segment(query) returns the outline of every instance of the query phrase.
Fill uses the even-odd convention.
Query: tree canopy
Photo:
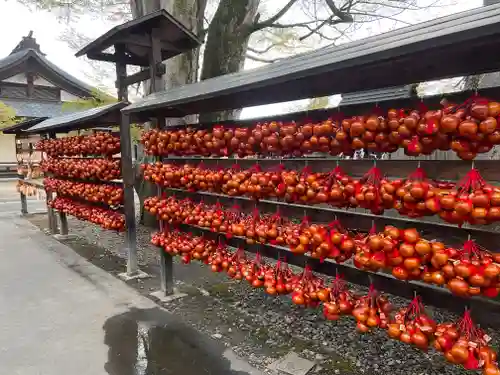
[[[9,126],[14,125],[24,120],[22,118],[18,118],[17,119],[15,110],[11,107],[0,101],[0,129],[2,129]]]
[[[424,12],[429,18],[430,10],[456,4],[456,0],[237,0],[82,0],[16,0],[26,5],[56,12],[69,26],[64,38],[75,49],[81,47],[92,39],[83,27],[78,27],[78,21],[92,13],[101,15],[114,24],[163,8],[167,10],[187,27],[205,41],[204,45],[199,49],[185,53],[167,61],[167,72],[164,76],[164,89],[239,71],[245,67],[253,67],[260,64],[271,63],[288,56],[329,45],[341,43],[393,28],[420,21]],[[91,62],[98,77],[115,74],[114,69],[108,64]],[[239,111],[217,114],[212,120],[234,118]],[[147,83],[142,89],[142,94],[149,94]]]

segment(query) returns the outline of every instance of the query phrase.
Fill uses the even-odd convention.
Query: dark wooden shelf
[[[372,284],[379,290],[387,293],[409,299],[413,298],[416,293],[423,298],[424,303],[440,308],[444,308],[458,314],[463,313],[465,306],[471,310],[476,322],[484,326],[500,327],[500,319],[492,319],[492,313],[500,317],[500,301],[496,299],[490,299],[483,297],[464,298],[454,295],[446,288],[418,281],[402,281],[385,272],[374,272],[362,270],[355,267],[351,261],[340,264],[328,258],[324,262],[306,255],[293,254],[288,248],[269,244],[263,244],[247,245],[245,237],[235,236],[227,239],[224,233],[214,233],[208,228],[187,224],[181,224],[180,227],[185,231],[194,230],[215,238],[221,236],[225,238],[225,243],[236,248],[241,247],[252,253],[260,252],[263,256],[277,260],[280,257],[286,256],[286,261],[290,264],[301,267],[308,265],[316,272],[333,277],[337,274],[341,274],[348,282],[366,287]]]
[[[461,228],[456,225],[443,222],[433,222],[422,219],[416,219],[399,216],[396,217],[380,215],[376,215],[368,212],[353,209],[345,209],[332,207],[325,205],[305,205],[275,200],[265,199],[257,200],[244,196],[229,196],[224,194],[201,191],[195,191],[191,192],[187,190],[175,188],[162,187],[162,189],[192,195],[208,196],[233,200],[237,200],[255,202],[255,204],[268,204],[278,206],[282,206],[291,207],[303,210],[311,210],[350,216],[360,216],[376,220],[394,221],[408,223],[418,226],[427,226],[431,225],[461,231],[466,231],[472,233],[486,233],[496,235],[500,235],[500,233],[483,227],[476,227],[465,224]]]

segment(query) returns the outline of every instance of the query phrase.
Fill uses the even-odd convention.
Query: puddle
[[[108,347],[108,359],[104,369],[111,375],[240,375],[255,375],[259,373],[237,358],[230,354],[222,344],[214,341],[182,323],[167,313],[158,308],[146,310],[133,309],[126,313],[109,318],[103,326],[105,334],[105,343]]]

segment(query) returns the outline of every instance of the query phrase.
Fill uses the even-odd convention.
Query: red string
[[[375,186],[379,186],[382,178],[382,174],[380,169],[379,168],[374,166],[363,176],[363,180]]]
[[[311,170],[310,166],[306,166],[302,169],[301,173],[305,175],[311,174],[312,172],[312,168]]]
[[[409,179],[412,180],[421,181],[427,179],[427,177],[424,169],[420,167],[418,167],[414,172],[409,175]]]
[[[418,109],[420,113],[426,113],[428,110],[428,108],[423,101],[420,101],[418,104]]]
[[[474,190],[482,189],[486,183],[482,177],[477,169],[473,168],[462,178],[457,185],[457,191],[461,193],[470,193]]]

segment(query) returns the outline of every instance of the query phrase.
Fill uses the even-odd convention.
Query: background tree
[[[62,106],[62,110],[71,112],[72,111],[84,110],[98,107],[109,104],[115,103],[117,100],[116,98],[103,92],[100,90],[95,89],[91,94],[91,96],[86,98],[79,98],[73,101],[64,102]]]
[[[167,62],[167,73],[165,77],[165,89],[180,85],[240,71],[246,63],[256,62],[260,63],[273,62],[282,57],[309,49],[348,40],[361,29],[376,22],[389,21],[394,28],[406,24],[400,17],[405,13],[440,6],[446,1],[449,5],[451,0],[237,0],[68,0],[17,0],[25,4],[55,11],[69,24],[92,12],[105,15],[114,22],[137,17],[162,8],[166,9],[196,34],[206,39],[203,48],[177,57]],[[74,33],[69,33],[68,41],[81,47],[86,42],[85,37],[79,30]],[[235,114],[230,112],[222,115],[226,119]]]
[[[309,110],[323,109],[328,107],[330,103],[330,100],[328,96],[324,97],[321,97],[310,99],[306,109]]]
[[[0,130],[9,126],[14,125],[22,121],[24,120],[21,118],[16,117],[16,113],[14,109],[11,107],[0,101]]]
[[[17,0],[25,4],[58,12],[67,23],[69,30],[66,39],[75,49],[87,44],[91,38],[76,27],[78,18],[90,13],[105,14],[110,20],[120,23],[127,19],[136,18],[159,9],[165,9],[206,42],[201,48],[181,55],[166,62],[167,67],[164,79],[165,89],[240,71],[248,61],[257,64],[274,62],[285,56],[349,40],[364,27],[375,22],[388,21],[393,28],[408,23],[399,18],[403,13],[440,6],[442,2],[451,0],[126,0]],[[211,115],[201,120],[218,120],[236,118],[240,111],[230,111]],[[142,179],[138,177],[136,187],[140,197],[150,195]],[[102,76],[107,73],[100,65],[92,62]],[[147,83],[142,87],[145,94],[149,92]]]

